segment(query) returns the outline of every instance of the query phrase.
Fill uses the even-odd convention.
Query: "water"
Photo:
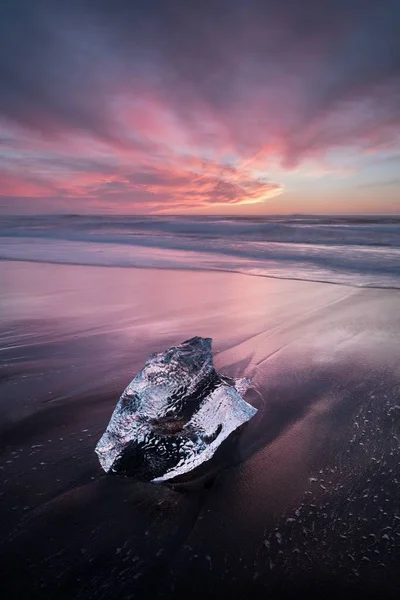
[[[130,216],[15,216],[3,217],[0,223],[0,258],[5,259],[107,266],[234,271],[253,275],[306,280],[369,287],[400,288],[400,217],[394,217],[228,217],[216,217],[182,216],[178,217]]]

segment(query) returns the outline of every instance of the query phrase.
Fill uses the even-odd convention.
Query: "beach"
[[[373,1],[227,0],[193,2],[178,0],[7,0],[0,3],[0,584],[5,600],[323,600],[400,600],[400,0]]]
[[[1,490],[3,586],[8,597],[51,598],[133,598],[144,593],[157,597],[242,595],[285,597],[293,593],[395,597],[399,583],[400,508],[398,504],[400,393],[400,291],[389,289],[373,289],[218,272],[61,265],[5,260],[0,262],[1,310]],[[186,491],[104,475],[93,450],[107,424],[119,396],[150,354],[195,336],[212,337],[216,369],[228,377],[249,377],[253,385],[245,398],[259,410],[239,437],[236,460],[219,473],[207,488]]]

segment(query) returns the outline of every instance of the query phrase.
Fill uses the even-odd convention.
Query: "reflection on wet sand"
[[[368,591],[390,597],[399,582],[396,564],[399,554],[400,522],[397,498],[399,435],[398,401],[400,386],[398,334],[400,299],[398,292],[252,278],[236,274],[196,273],[5,263],[0,264],[2,299],[1,328],[2,365],[0,389],[2,468],[1,511],[7,515],[2,538],[2,564],[7,568],[6,592],[32,598],[129,598],[145,593],[167,598],[182,594],[218,596],[225,592],[281,597],[304,590],[333,595]],[[249,376],[254,386],[245,398],[260,410],[244,429],[229,466],[206,488],[184,491],[103,476],[93,451],[120,393],[151,351],[162,349],[196,334],[215,338],[216,368],[229,376]]]

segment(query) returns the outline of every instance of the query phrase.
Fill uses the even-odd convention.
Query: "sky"
[[[168,0],[2,0],[0,7],[0,213],[151,214],[400,214],[400,4],[398,0]]]

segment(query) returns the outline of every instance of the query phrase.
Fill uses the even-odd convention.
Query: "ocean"
[[[99,216],[53,215],[49,216],[5,216],[0,221],[0,259],[87,265],[172,269],[211,270],[238,272],[251,275],[332,283],[365,287],[400,288],[400,217],[324,217],[318,216],[260,217],[146,216]]]

